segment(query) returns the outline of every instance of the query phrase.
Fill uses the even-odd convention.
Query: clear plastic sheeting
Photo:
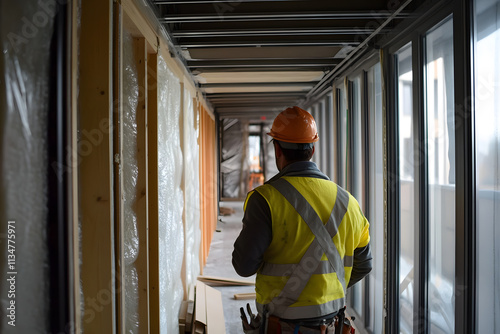
[[[123,212],[124,214],[122,223],[123,233],[123,263],[125,307],[124,313],[125,321],[125,332],[132,334],[138,333],[139,326],[138,311],[138,278],[135,263],[137,259],[139,250],[139,243],[137,221],[137,217],[134,206],[137,199],[137,181],[138,175],[137,146],[137,125],[136,116],[138,103],[139,93],[137,70],[134,57],[133,41],[131,35],[126,31],[124,31],[123,40],[123,62],[122,67],[123,79],[122,83],[123,103],[123,156],[120,167],[120,171],[123,182]]]
[[[31,0],[19,2],[0,1],[0,111],[0,185],[0,246],[2,247],[0,265],[2,276],[0,283],[1,316],[0,333],[48,333],[49,302],[47,230],[48,196],[47,174],[54,171],[49,169],[48,152],[49,65],[51,57],[50,46],[53,33],[54,13],[39,6],[38,1]],[[15,240],[15,251],[7,253],[7,240]],[[7,266],[8,255],[16,255],[14,267]],[[18,274],[6,274],[14,271]],[[8,292],[15,291],[15,296]]]
[[[276,165],[274,145],[270,137],[266,135],[271,129],[271,124],[264,125],[262,133],[264,134],[265,157],[266,161],[265,166],[265,181],[270,179],[279,172]]]
[[[185,222],[184,226],[185,240],[185,270],[186,276],[185,281],[186,287],[193,285],[200,272],[200,266],[199,249],[201,240],[200,221],[200,197],[199,174],[199,147],[197,142],[199,133],[199,120],[197,108],[194,108],[192,95],[189,90],[185,89],[184,92],[183,134],[184,180],[185,178]]]
[[[183,296],[183,288],[180,276],[184,253],[184,235],[182,217],[184,204],[181,183],[183,163],[183,158],[180,146],[179,122],[181,99],[181,90],[179,81],[168,68],[164,59],[160,56],[158,62],[158,165],[159,229],[158,233],[159,241],[159,270],[160,292],[160,333],[178,333],[178,315]]]
[[[247,143],[248,139],[248,123],[243,123],[236,119],[223,119],[222,124],[223,130],[221,162],[220,167],[222,178],[222,198],[244,198],[246,195],[246,181],[248,177],[248,164],[246,159],[248,147]]]

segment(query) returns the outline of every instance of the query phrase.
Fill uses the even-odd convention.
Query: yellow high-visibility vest
[[[284,319],[298,319],[311,318],[326,315],[337,311],[345,305],[345,292],[352,270],[354,250],[369,245],[369,224],[362,212],[356,199],[346,191],[329,180],[307,177],[285,177],[254,189],[267,201],[271,213],[273,238],[263,257],[264,262],[257,272],[256,283],[257,307],[262,313],[265,305],[269,313]],[[253,192],[249,192],[247,199],[251,196]]]

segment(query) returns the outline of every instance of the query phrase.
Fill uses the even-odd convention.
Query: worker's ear
[[[314,155],[315,150],[315,146],[313,144],[312,151],[312,155],[310,156]]]

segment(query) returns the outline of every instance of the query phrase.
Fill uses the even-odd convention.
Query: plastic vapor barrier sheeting
[[[246,156],[248,136],[248,124],[245,124],[236,119],[223,119],[223,129],[222,152],[220,169],[222,174],[222,197],[231,198],[244,198],[246,194],[246,183],[248,171],[248,163],[246,163]]]
[[[182,175],[183,159],[180,143],[179,121],[181,100],[181,90],[179,81],[168,68],[164,59],[159,56],[158,67],[158,162],[159,229],[158,233],[159,241],[159,269],[160,291],[160,323],[161,333],[178,333],[178,313],[183,297],[183,289],[180,275],[182,267],[184,243],[184,237],[182,217],[184,204],[182,191],[180,187]]]
[[[185,250],[186,286],[188,287],[195,283],[196,279],[200,272],[200,267],[199,250],[201,238],[200,223],[200,201],[199,170],[199,148],[198,144],[199,126],[199,118],[197,110],[193,105],[193,99],[189,90],[185,89],[184,94],[183,137],[183,145],[185,188]]]
[[[133,43],[131,35],[126,31],[124,31],[123,40],[123,66],[122,70],[123,76],[123,133],[123,157],[120,167],[120,171],[123,182],[123,209],[124,215],[122,224],[124,240],[123,241],[123,254],[124,280],[123,285],[125,301],[125,308],[124,312],[125,322],[125,332],[132,334],[138,333],[139,324],[138,315],[138,278],[135,263],[137,259],[139,250],[139,243],[137,223],[137,216],[134,207],[137,197],[138,164],[136,155],[137,149],[137,124],[136,117],[139,94],[139,90],[136,64],[135,64]]]
[[[0,282],[1,317],[0,333],[44,333],[48,331],[49,302],[47,228],[48,173],[53,172],[50,168],[48,160],[48,126],[50,45],[53,32],[54,13],[39,6],[37,1],[24,1],[20,2],[0,1],[0,102],[0,171],[0,233],[5,237],[0,243],[2,247],[0,265],[3,277]],[[8,249],[8,244],[16,247]]]
[[[266,161],[265,168],[265,181],[270,179],[279,172],[276,163],[274,145],[270,139],[272,138],[267,135],[264,135],[263,137],[265,148],[265,157]],[[266,134],[271,131],[271,125],[265,125],[262,132]]]

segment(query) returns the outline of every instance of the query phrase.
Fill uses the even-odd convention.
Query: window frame
[[[455,135],[456,190],[455,251],[455,283],[454,287],[455,307],[455,333],[466,333],[475,332],[476,327],[475,310],[475,276],[476,272],[475,257],[475,233],[474,152],[473,121],[471,116],[472,104],[472,90],[473,67],[472,3],[465,0],[448,3],[442,1],[432,4],[422,6],[422,15],[417,15],[418,19],[404,23],[399,33],[383,41],[385,57],[383,74],[386,85],[387,113],[387,161],[388,175],[398,175],[397,156],[398,149],[395,141],[398,137],[397,128],[396,105],[394,60],[391,56],[401,47],[411,41],[413,50],[414,92],[414,103],[416,118],[414,125],[415,133],[418,137],[414,144],[421,145],[425,140],[423,78],[424,42],[423,37],[427,31],[451,15],[453,16]],[[417,284],[418,290],[415,294],[418,312],[414,331],[427,334],[430,330],[427,316],[428,252],[428,228],[427,177],[426,162],[419,161],[419,166],[424,166],[416,170],[415,191],[419,190],[415,205],[416,211],[420,212],[416,234],[419,239]],[[385,322],[387,330],[395,333],[399,332],[399,294],[396,290],[399,286],[399,268],[395,254],[399,254],[398,228],[399,224],[397,215],[399,208],[397,201],[399,195],[392,183],[399,182],[397,177],[388,177],[388,219],[387,292],[388,313]]]

